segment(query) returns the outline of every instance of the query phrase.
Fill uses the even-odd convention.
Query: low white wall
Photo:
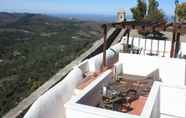
[[[89,62],[88,60],[85,60],[77,66],[79,67],[77,68],[81,69],[82,73],[85,73],[90,71]]]
[[[138,55],[124,54],[120,54],[119,59],[119,63],[123,63],[124,73],[129,74],[139,75],[143,76],[147,75],[152,71],[158,69],[159,71],[159,77],[164,85],[178,87],[178,88],[185,87],[186,73],[186,64],[185,60],[181,59],[165,58]],[[183,117],[184,118],[185,112],[185,98],[186,90],[180,90],[172,88],[173,89],[169,88],[165,89],[166,88],[161,88],[160,91],[160,112],[164,114],[162,115],[165,116],[165,114],[169,114],[173,116],[177,116],[181,118]]]
[[[158,82],[154,82],[149,95],[144,107],[142,114],[141,112],[141,117],[144,118],[160,118],[160,83]]]
[[[75,104],[71,104],[76,108],[68,108],[66,111],[67,115],[68,114],[67,118],[140,118],[139,116],[127,114],[115,111],[107,110],[104,109],[91,107],[86,105],[77,104],[73,105]]]
[[[186,43],[181,43],[181,51],[183,57],[185,55],[186,57]]]
[[[31,107],[28,111],[24,118],[65,118],[65,114],[64,103],[70,99],[73,95],[74,93],[74,89],[78,83],[82,78],[82,73],[80,69],[78,68],[74,68],[65,78],[64,80],[59,83],[54,87],[52,88],[43,95],[39,97],[39,98]]]
[[[97,81],[92,82],[89,86],[90,86],[90,87],[87,92],[81,93],[86,95],[82,97],[77,103],[91,106],[97,106],[101,100],[102,98],[102,86],[104,85],[108,85],[108,83],[111,83],[113,81],[112,76],[112,72],[113,71],[109,70],[108,71],[98,76]]]
[[[161,102],[160,106],[161,110],[161,115],[167,116],[171,117],[170,116],[177,118],[185,118],[186,116],[185,117],[186,109],[186,100],[185,102],[186,96],[186,89],[185,87],[181,87],[167,86],[161,85],[160,90],[160,98]]]
[[[108,110],[96,107],[92,107],[96,105],[97,105],[98,102],[100,98],[99,99],[100,90],[103,90],[99,87],[102,87],[102,85],[107,84],[112,81],[111,74],[111,70],[108,70],[102,74],[92,83],[90,85],[80,96],[72,98],[72,99],[65,104],[66,112],[66,114],[67,118],[139,118],[139,116],[132,115],[128,114],[126,114],[119,112]]]
[[[88,71],[93,72],[100,69],[102,62],[102,53],[88,60],[86,60],[77,66],[60,82],[48,91],[43,95],[38,98],[34,104],[33,104],[24,117],[25,118],[65,118],[65,112],[64,105],[74,94],[74,90],[79,83],[83,78],[82,79],[82,74]],[[121,45],[119,44],[116,45],[112,47],[113,50],[107,50],[107,62],[110,64],[114,62],[112,61],[118,58],[117,55],[118,55],[120,50],[121,50]],[[115,52],[113,52],[114,49]]]
[[[158,69],[159,71],[159,77],[162,81],[164,83],[170,85],[181,86],[185,86],[186,74],[185,75],[186,69],[186,64],[184,59],[163,58],[160,57],[150,56],[136,55],[120,53],[119,58],[119,62],[122,63],[123,63],[124,73],[127,74],[143,76],[147,76],[150,73]]]
[[[119,43],[115,45],[108,49],[106,52],[107,56],[106,54],[106,59],[107,65],[111,65],[115,63],[114,62],[118,60],[118,57],[119,53],[122,49],[122,45]],[[95,72],[96,70],[100,70],[101,68],[103,57],[103,53],[101,53],[93,57],[88,60],[89,62],[90,72]]]

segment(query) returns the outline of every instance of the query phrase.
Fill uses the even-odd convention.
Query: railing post
[[[103,59],[102,68],[103,70],[106,66],[106,62],[107,64],[106,59],[106,55],[107,41],[107,25],[105,24],[102,26],[104,31],[103,32],[104,37],[102,38],[104,39],[103,46]]]
[[[130,29],[128,29],[127,38],[127,54],[129,50],[129,43],[130,33]]]
[[[171,46],[170,57],[172,58],[173,57],[174,49],[175,48],[174,45],[176,36],[176,32],[174,31],[173,30],[173,34]]]
[[[152,56],[153,51],[152,47],[153,49],[153,39],[151,39],[151,44],[150,53]]]
[[[164,46],[163,57],[165,57],[166,49],[166,38],[164,41]]]
[[[157,43],[157,55],[159,55],[159,39],[156,40],[158,40]]]
[[[147,39],[145,35],[145,46],[144,51],[144,55],[146,55],[146,50],[147,46],[146,48]]]
[[[180,47],[180,32],[177,32],[176,39],[176,40],[175,44],[176,42],[175,47],[175,51],[174,55],[175,59],[178,55],[178,54]]]
[[[133,36],[131,44],[131,52],[133,55],[134,45],[134,36]]]

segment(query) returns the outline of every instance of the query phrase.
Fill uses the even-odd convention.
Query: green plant
[[[186,3],[184,3],[177,5],[176,12],[176,13],[178,17],[179,21],[186,20]]]
[[[131,9],[131,11],[133,15],[134,20],[139,21],[147,20],[150,21],[160,21],[164,20],[164,14],[162,10],[158,8],[159,4],[156,0],[149,0],[149,3],[147,7],[147,4],[142,0],[138,0],[138,2],[137,6]]]
[[[147,15],[146,19],[150,21],[157,21],[164,20],[164,14],[162,10],[158,8],[159,4],[156,0],[149,0],[148,11],[147,10]]]
[[[133,13],[133,17],[136,21],[140,21],[144,20],[144,19],[146,15],[147,7],[146,3],[141,0],[138,0],[138,3],[136,7],[132,8],[131,9],[132,15]]]

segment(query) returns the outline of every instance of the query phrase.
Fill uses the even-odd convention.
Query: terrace
[[[163,58],[159,57],[143,56],[120,53],[118,61],[110,68],[102,72],[92,72],[90,78],[85,77],[84,80],[79,83],[75,90],[76,96],[72,97],[72,99],[65,104],[66,114],[66,118],[75,118],[76,116],[80,116],[83,118],[91,117],[92,118],[121,118],[168,118],[166,117],[175,118],[185,118],[185,107],[186,101],[185,86],[185,60],[171,59]],[[84,66],[80,65],[78,67],[82,71],[86,72],[84,67],[90,67],[88,63],[84,63]],[[181,70],[177,72],[173,72],[176,68]]]

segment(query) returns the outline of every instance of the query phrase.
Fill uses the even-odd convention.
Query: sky
[[[138,0],[0,0],[0,11],[17,12],[29,12],[33,13],[58,14],[69,13],[88,14],[95,14],[112,15],[116,14],[116,13],[119,9],[123,9],[126,11],[128,15],[131,15],[130,8],[134,7],[136,5],[137,1]],[[166,15],[173,15],[175,6],[174,3],[175,0],[156,0],[159,1],[159,7],[163,10]],[[181,4],[181,2],[186,2],[186,0],[179,0]]]

